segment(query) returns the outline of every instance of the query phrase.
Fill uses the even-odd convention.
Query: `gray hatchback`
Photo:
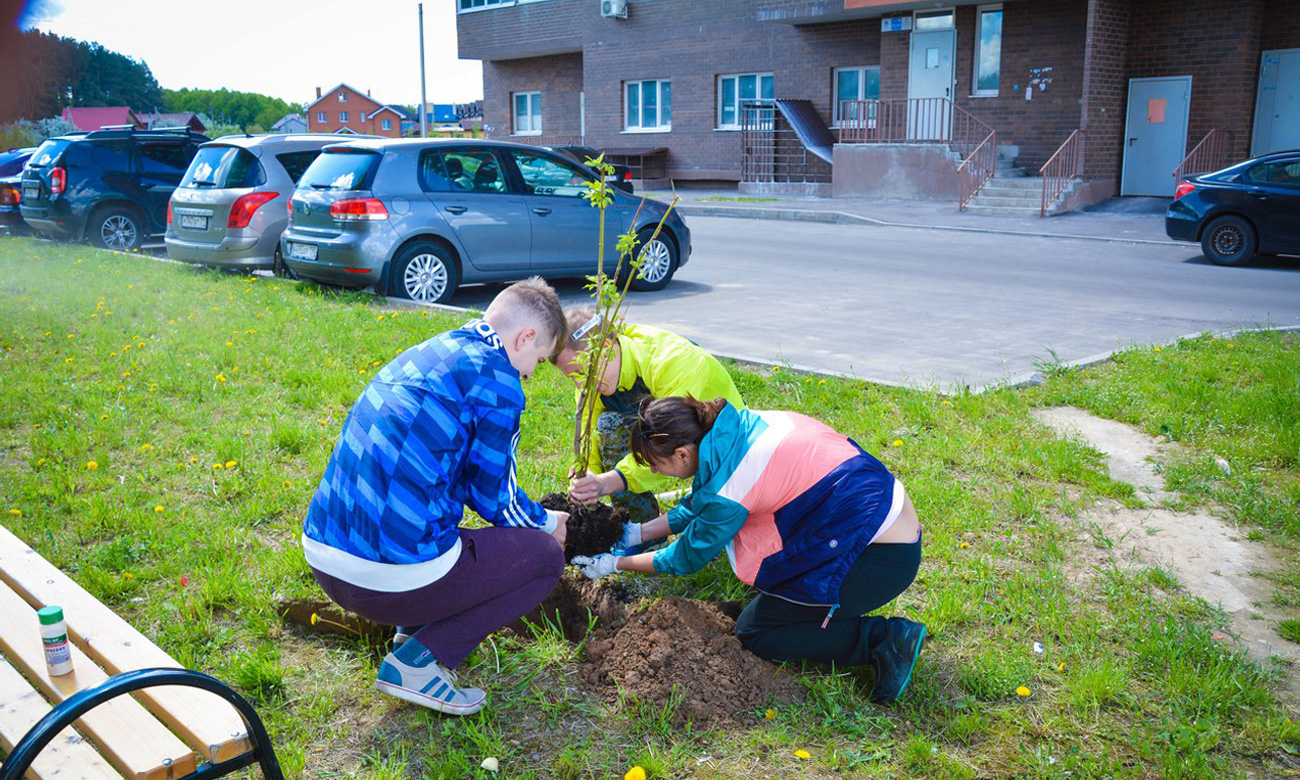
[[[165,242],[170,259],[209,266],[251,269],[275,269],[277,273],[288,274],[278,255],[279,237],[288,222],[286,203],[295,185],[324,147],[339,141],[339,136],[328,134],[277,134],[249,136],[229,136],[201,145],[169,203]]]
[[[382,141],[352,141],[326,148],[301,178],[290,202],[290,222],[281,239],[281,252],[288,267],[303,278],[352,287],[375,285],[380,292],[423,302],[447,302],[460,284],[511,280],[537,274],[549,278],[586,276],[596,271],[600,213],[582,197],[594,173],[558,154],[537,147],[494,141],[458,139],[406,139]],[[661,290],[691,254],[690,231],[675,211],[647,250],[642,274],[631,282],[636,290]],[[640,199],[616,190],[606,214],[606,269],[613,272],[618,235],[632,228],[646,242],[667,206],[650,200],[638,211]]]

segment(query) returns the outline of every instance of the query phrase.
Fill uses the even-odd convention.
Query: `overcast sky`
[[[27,26],[81,40],[95,41],[112,50],[146,61],[162,88],[228,89],[261,93],[304,104],[314,101],[316,86],[326,90],[343,81],[385,103],[416,105],[420,95],[418,19],[416,0],[223,0],[218,3],[178,2],[174,0],[47,0],[37,4]],[[481,62],[457,59],[454,0],[424,0],[425,53],[428,100],[441,103],[466,102],[483,97]]]

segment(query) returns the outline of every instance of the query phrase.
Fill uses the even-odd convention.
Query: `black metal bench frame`
[[[62,731],[95,707],[119,696],[141,689],[156,686],[185,686],[203,689],[224,698],[239,712],[249,731],[251,749],[242,755],[216,764],[204,763],[182,780],[206,780],[227,775],[256,763],[260,765],[265,780],[283,780],[283,776],[264,725],[251,704],[233,689],[211,676],[190,670],[171,668],[152,668],[116,674],[98,686],[78,692],[56,706],[23,736],[0,767],[0,780],[21,780],[41,751]]]

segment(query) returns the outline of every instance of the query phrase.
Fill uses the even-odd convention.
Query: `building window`
[[[741,110],[744,104],[759,101],[771,101],[773,97],[773,74],[741,74],[720,76],[718,82],[718,129],[739,129],[741,121]]]
[[[513,121],[514,135],[540,135],[542,131],[541,92],[522,92],[513,94],[514,116]]]
[[[322,111],[317,113],[317,122],[321,124],[327,123],[327,113]]]
[[[457,0],[457,7],[459,12],[469,11],[496,6],[513,5],[516,0]]]
[[[666,79],[625,82],[625,131],[664,131],[671,130],[671,82]]]
[[[859,67],[839,68],[835,70],[835,86],[833,111],[835,124],[840,124],[846,117],[851,119],[857,116],[856,106],[851,106],[846,110],[843,104],[847,101],[878,100],[880,92],[880,66]]]
[[[381,126],[383,130],[392,130],[392,121],[389,119],[383,119],[381,122]]]
[[[919,11],[914,13],[914,32],[923,32],[954,29],[954,11],[950,9],[934,11]]]
[[[345,92],[339,92],[337,96],[338,102],[347,102],[347,96]]]
[[[977,12],[977,30],[973,96],[997,96],[999,91],[1001,46],[1003,11],[1001,6],[981,6]]]
[[[349,113],[346,111],[340,111],[338,115],[340,123],[345,123],[349,122]]]

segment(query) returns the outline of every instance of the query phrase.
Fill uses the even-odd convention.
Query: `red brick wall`
[[[1128,54],[1128,78],[1191,75],[1192,82],[1187,149],[1188,153],[1214,127],[1233,132],[1233,157],[1237,159],[1248,156],[1257,85],[1264,0],[1235,0],[1231,4],[1218,0],[1136,0],[1132,5]]]
[[[488,137],[510,140],[513,133],[513,93],[541,91],[542,135],[548,138],[560,137],[563,142],[580,135],[580,94],[583,89],[583,58],[581,54],[565,54],[549,57],[487,61],[483,62],[485,91],[484,106],[484,124]]]
[[[356,133],[371,135],[379,124],[366,118],[383,105],[366,95],[344,86],[324,95],[306,110],[309,131],[333,133],[345,126]],[[339,122],[339,111],[345,111],[349,114],[347,123]],[[323,111],[326,115],[326,120],[323,124],[317,120],[317,113]],[[339,92],[346,93],[346,102],[339,102]],[[395,136],[400,134],[400,123],[395,122]]]
[[[1263,30],[1261,40],[1261,50],[1300,48],[1300,3],[1295,0],[1265,0]]]
[[[1109,183],[1109,193],[1117,192],[1125,109],[1127,102],[1127,58],[1130,15],[1130,0],[1089,0],[1085,52],[1085,67],[1082,102],[1083,126],[1085,131],[1084,176],[1090,180]]]

